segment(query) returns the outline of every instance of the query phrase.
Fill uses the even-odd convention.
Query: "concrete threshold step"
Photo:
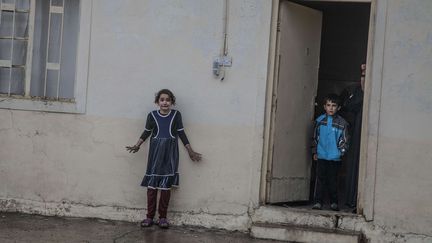
[[[364,222],[364,218],[362,216],[346,213],[340,212],[336,212],[320,210],[311,210],[291,208],[280,207],[274,206],[262,206],[256,210],[252,216],[252,222],[255,223],[280,224],[283,225],[296,225],[302,227],[307,227],[322,228],[331,230],[335,228],[340,228],[341,222],[351,222],[354,224]]]
[[[252,224],[251,231],[251,236],[256,238],[265,239],[270,239],[275,240],[292,242],[323,243],[360,243],[362,238],[361,234],[357,232],[353,232],[336,229],[321,228],[308,226],[302,226],[291,224],[278,224],[262,223],[256,222]]]

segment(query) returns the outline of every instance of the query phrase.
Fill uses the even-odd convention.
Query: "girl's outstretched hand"
[[[187,144],[186,146],[189,156],[190,157],[192,161],[200,161],[202,157],[202,155],[201,154],[194,151],[193,150],[191,146],[189,145],[191,144]]]
[[[137,151],[141,148],[139,147],[141,146],[135,145],[131,146],[126,146],[126,150],[130,153],[134,153],[139,152]]]
[[[196,161],[197,162],[201,160],[202,156],[201,154],[193,151],[189,152],[188,152],[190,157],[192,161]]]

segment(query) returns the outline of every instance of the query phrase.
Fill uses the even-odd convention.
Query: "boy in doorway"
[[[324,100],[324,106],[325,114],[323,114],[316,119],[315,124],[312,150],[313,158],[317,162],[316,173],[317,176],[314,197],[314,201],[313,209],[322,209],[323,205],[323,194],[328,190],[330,201],[330,208],[335,211],[339,211],[338,202],[338,192],[337,188],[338,184],[338,173],[340,166],[341,158],[346,152],[348,148],[348,124],[342,117],[337,114],[341,107],[341,101],[338,95],[332,94],[328,94]]]

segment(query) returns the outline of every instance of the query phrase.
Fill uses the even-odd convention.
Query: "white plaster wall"
[[[431,127],[432,113],[432,7],[432,1],[424,0],[405,1],[401,0],[392,0],[387,2],[387,22],[385,38],[382,91],[381,99],[376,179],[375,198],[375,221],[379,224],[384,225],[387,230],[432,235],[432,149],[432,131]]]
[[[182,112],[187,134],[195,150],[203,154],[203,161],[198,163],[191,162],[182,148],[180,161],[181,187],[173,193],[170,209],[178,222],[205,225],[206,216],[210,226],[219,226],[234,229],[246,229],[248,222],[248,209],[258,203],[259,180],[261,163],[265,94],[271,11],[271,0],[249,0],[229,1],[228,49],[234,65],[226,70],[226,79],[222,82],[212,76],[211,67],[213,57],[220,54],[223,42],[223,0],[204,1],[200,0],[129,0],[125,1],[107,0],[93,0],[87,103],[87,114],[81,115],[9,110],[0,110],[0,196],[3,200],[2,209],[63,215],[90,216],[131,220],[139,220],[145,212],[146,200],[146,190],[140,186],[147,162],[147,142],[137,154],[128,154],[124,147],[135,143],[143,129],[147,112],[156,108],[153,103],[155,92],[162,88],[170,88],[177,97],[177,108]]]

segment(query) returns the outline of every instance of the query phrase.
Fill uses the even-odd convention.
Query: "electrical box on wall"
[[[213,74],[218,77],[220,75],[223,68],[224,67],[231,67],[232,65],[232,57],[226,56],[218,56],[213,59]]]

